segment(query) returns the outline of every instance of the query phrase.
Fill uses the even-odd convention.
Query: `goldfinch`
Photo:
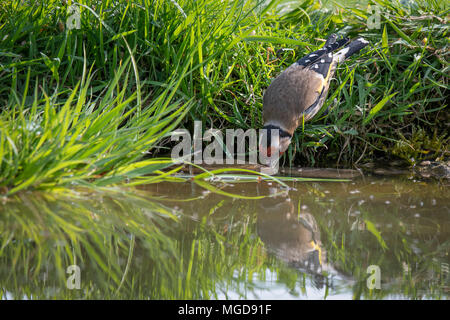
[[[271,82],[263,97],[263,118],[264,124],[263,129],[267,129],[267,144],[260,142],[259,150],[265,157],[269,157],[277,151],[280,156],[287,150],[295,130],[304,121],[311,119],[322,107],[328,92],[330,81],[336,70],[337,65],[366,46],[369,42],[362,38],[349,42],[348,38],[337,39],[336,35],[332,34],[322,48],[307,55],[290,66]],[[279,142],[271,141],[271,129],[279,130]],[[338,48],[342,49],[334,53]]]

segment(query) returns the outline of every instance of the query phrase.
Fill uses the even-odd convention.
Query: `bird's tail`
[[[349,40],[349,38],[345,37],[338,39],[336,34],[331,34],[328,38],[324,46],[323,47],[326,51],[326,53],[332,52],[347,44]]]
[[[337,62],[338,63],[343,61],[352,55],[358,52],[370,43],[362,37],[359,38],[351,42],[346,46],[342,49],[337,52],[333,55],[333,60]]]

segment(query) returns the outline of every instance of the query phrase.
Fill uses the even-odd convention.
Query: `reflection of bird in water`
[[[298,215],[292,202],[289,198],[272,197],[261,200],[257,220],[258,234],[267,247],[269,251],[275,254],[280,259],[284,261],[290,266],[313,275],[313,279],[317,288],[322,288],[325,280],[322,274],[323,266],[325,262],[326,254],[322,248],[322,244],[320,238],[320,232],[316,221],[310,213],[301,211]]]

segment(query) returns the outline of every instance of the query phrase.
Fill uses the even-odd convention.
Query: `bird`
[[[263,127],[265,134],[261,135],[259,150],[266,159],[277,152],[280,157],[288,148],[296,128],[304,122],[309,120],[315,116],[325,102],[331,80],[336,70],[337,65],[367,46],[369,42],[361,37],[351,41],[346,37],[338,38],[336,34],[331,34],[321,48],[308,54],[291,65],[274,79],[266,90],[263,97]],[[278,130],[278,139],[271,139],[271,130]]]

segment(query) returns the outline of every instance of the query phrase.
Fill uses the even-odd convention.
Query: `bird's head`
[[[279,127],[270,125],[265,125],[262,129],[266,129],[265,133],[261,135],[259,146],[259,152],[266,158],[271,158],[277,151],[280,157],[288,148],[291,142],[292,136],[287,132]],[[278,140],[273,134],[272,130],[278,130]],[[264,139],[266,139],[267,143],[264,143]]]

